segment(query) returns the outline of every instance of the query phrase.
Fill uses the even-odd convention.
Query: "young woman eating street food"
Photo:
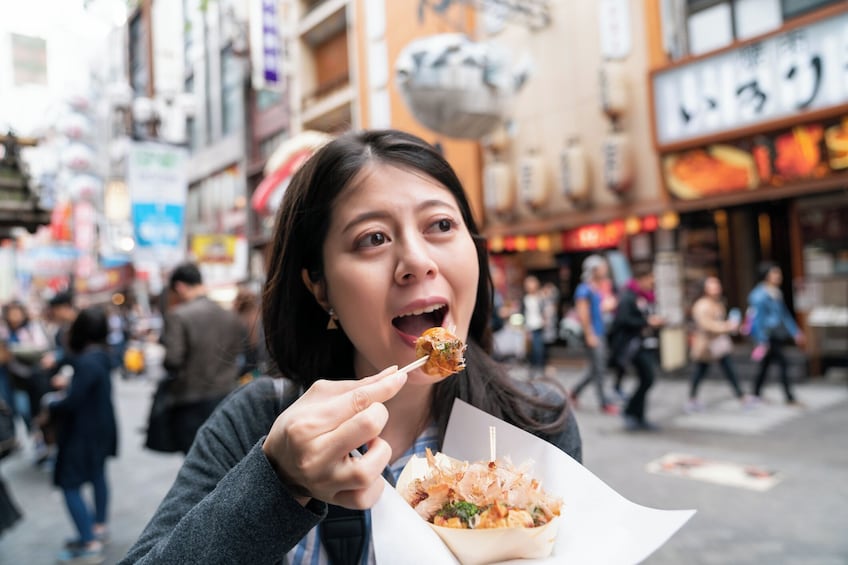
[[[368,509],[377,502],[386,479],[393,484],[407,460],[414,454],[440,450],[453,401],[456,397],[544,438],[579,460],[582,451],[578,429],[560,388],[544,380],[528,383],[514,381],[490,357],[491,286],[485,242],[480,236],[460,182],[446,160],[425,141],[400,131],[349,132],[325,145],[294,175],[277,215],[263,297],[263,322],[268,350],[281,375],[279,379],[258,378],[230,395],[200,431],[173,486],[124,563],[374,563]],[[450,328],[466,346],[463,370],[442,380],[419,369],[401,373],[396,368],[416,360],[417,337],[430,327]]]

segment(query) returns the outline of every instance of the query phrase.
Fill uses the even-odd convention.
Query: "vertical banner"
[[[251,0],[249,28],[250,32],[250,51],[252,74],[252,85],[255,90],[282,90],[283,86],[282,51],[282,40],[280,32],[280,19],[276,0]]]
[[[149,142],[136,142],[130,146],[127,180],[130,195],[135,244],[133,260],[138,265],[155,265],[161,268],[173,267],[185,259],[186,252],[184,216],[187,196],[187,151],[181,147]]]

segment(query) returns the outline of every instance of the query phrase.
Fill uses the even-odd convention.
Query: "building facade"
[[[654,7],[659,25],[650,42],[653,138],[662,174],[662,185],[673,208],[680,213],[679,249],[688,258],[685,281],[691,290],[705,274],[718,274],[724,282],[731,305],[745,307],[747,294],[756,283],[756,263],[767,259],[783,267],[783,295],[807,332],[811,374],[819,374],[830,365],[848,365],[848,163],[845,140],[848,136],[848,6],[845,2],[821,0],[737,0],[733,2],[658,2]]]
[[[662,310],[671,321],[664,333],[663,365],[672,369],[685,362],[685,309],[679,294],[680,258],[676,253],[674,234],[679,218],[661,184],[661,173],[653,143],[649,85],[646,78],[650,65],[649,37],[655,15],[641,2],[606,0],[592,3],[547,2],[547,18],[534,25],[520,25],[505,11],[482,10],[477,36],[481,40],[503,45],[518,58],[528,58],[532,70],[522,90],[517,94],[508,127],[482,140],[485,222],[494,268],[500,271],[501,292],[518,311],[525,275],[533,274],[559,288],[559,317],[570,309],[584,258],[596,252],[607,257],[616,286],[621,287],[629,279],[632,260],[655,261]]]

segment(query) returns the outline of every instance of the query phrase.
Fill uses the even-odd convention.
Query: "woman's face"
[[[704,286],[705,294],[711,297],[718,297],[722,294],[722,289],[721,282],[716,277],[710,277],[705,280]]]
[[[637,279],[639,286],[645,291],[653,291],[655,284],[655,280],[653,272],[651,272]]]
[[[593,278],[595,282],[601,282],[607,280],[609,276],[609,271],[608,267],[606,263],[599,263],[593,270]]]
[[[6,318],[8,325],[14,328],[20,327],[23,323],[25,318],[25,314],[20,308],[16,306],[8,307]]]
[[[772,267],[768,272],[766,279],[766,281],[774,286],[780,286],[783,280],[782,271],[779,267]]]
[[[466,342],[471,318],[475,305],[479,274],[476,249],[455,198],[447,189],[429,177],[384,164],[375,164],[364,169],[340,195],[334,205],[328,233],[323,247],[324,279],[312,289],[323,306],[333,308],[343,329],[355,348],[354,366],[357,377],[370,375],[394,364],[401,366],[415,360],[415,340],[426,329],[434,326],[455,327],[455,334]],[[410,375],[409,382],[428,383],[429,379],[420,370]]]

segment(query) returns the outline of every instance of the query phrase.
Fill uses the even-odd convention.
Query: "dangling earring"
[[[332,308],[328,309],[329,319],[326,328],[328,330],[335,330],[339,328],[336,322],[336,317],[334,309]]]

